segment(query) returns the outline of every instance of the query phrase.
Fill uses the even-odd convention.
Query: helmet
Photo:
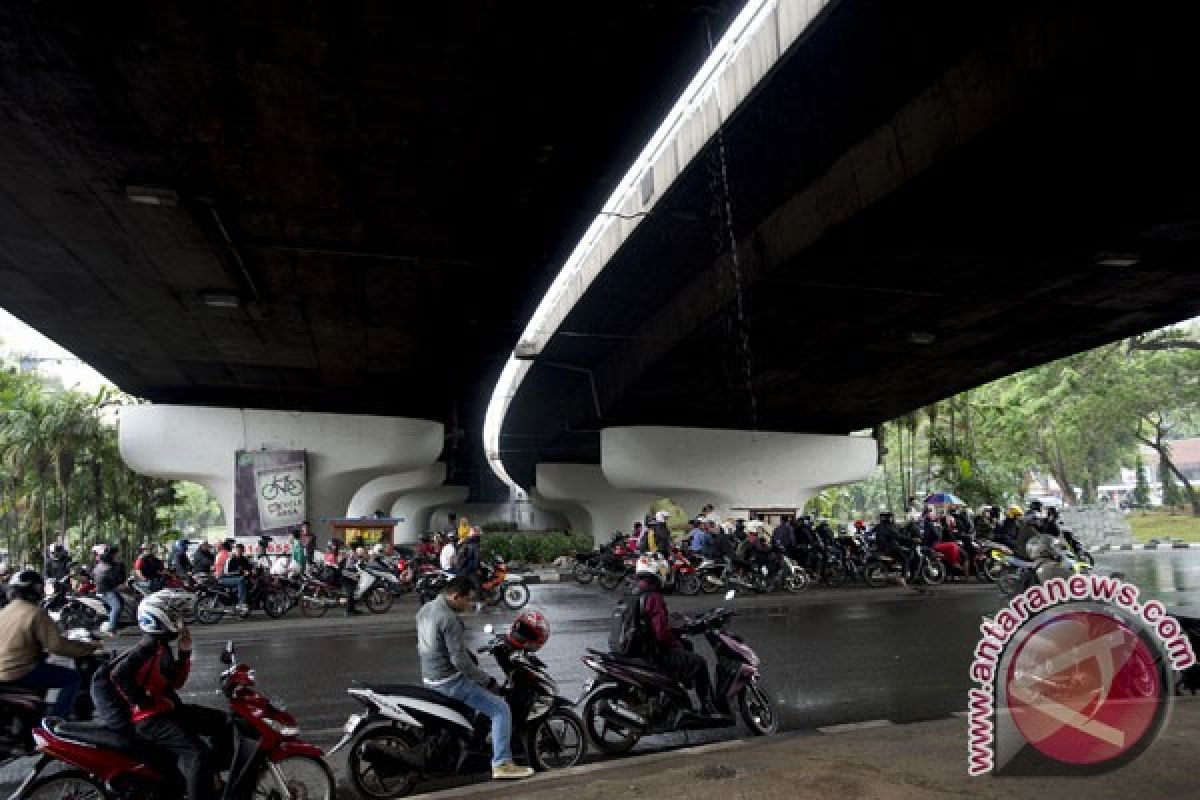
[[[31,569],[24,569],[13,574],[8,583],[8,593],[10,597],[18,597],[32,603],[40,602],[44,594],[44,580],[41,574]]]
[[[176,601],[170,597],[164,597],[164,592],[159,591],[152,594],[143,599],[137,608],[137,618],[140,629],[145,633],[159,635],[169,635],[178,634],[183,626],[183,611],[177,607]]]
[[[879,522],[889,524],[894,522],[894,513],[890,511],[882,511],[879,515]]]
[[[194,607],[197,599],[195,594],[181,589],[162,589],[148,595],[146,599],[155,598],[158,604],[170,607],[182,613]]]
[[[1032,500],[1029,505],[1029,510],[1035,512],[1040,512],[1043,508],[1043,503],[1039,500]]]
[[[523,612],[515,618],[506,637],[507,641],[516,648],[531,652],[536,652],[545,644],[549,637],[550,631],[547,619],[541,612],[534,610],[528,610]]]
[[[1017,519],[1023,515],[1022,509],[1018,505],[1013,505],[1008,508],[1007,513],[1008,518],[1013,519]]]
[[[371,549],[371,555],[378,556],[383,554],[385,550],[385,546],[381,543],[376,543]]]
[[[661,510],[656,512],[654,518],[657,523],[665,523],[669,518],[669,511]]]
[[[636,563],[635,572],[637,577],[648,577],[656,579],[660,586],[666,577],[668,572],[668,566],[665,560],[658,556],[648,554],[640,556]]]

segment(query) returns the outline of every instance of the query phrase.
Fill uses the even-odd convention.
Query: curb
[[[1102,545],[1095,549],[1097,553],[1144,551],[1167,550],[1179,550],[1200,549],[1200,543],[1176,542],[1166,542],[1164,543],[1111,545]]]

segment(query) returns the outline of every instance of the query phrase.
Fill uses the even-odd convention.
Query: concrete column
[[[602,477],[617,490],[650,492],[652,497],[670,496],[677,502],[691,502],[684,510],[693,515],[705,501],[726,513],[735,508],[776,507],[802,507],[819,489],[866,479],[876,468],[877,444],[873,438],[775,432],[641,426],[608,428],[601,432]]]
[[[590,535],[592,530],[591,517],[585,508],[576,502],[552,499],[545,496],[534,486],[529,493],[529,500],[536,509],[561,516],[566,522],[572,533]]]
[[[455,486],[437,486],[406,491],[396,498],[390,509],[390,516],[399,520],[395,529],[395,543],[400,544],[410,544],[416,542],[421,535],[430,529],[429,523],[433,512],[443,506],[451,506],[463,503],[466,499],[469,491],[467,487]]]
[[[446,465],[440,462],[421,469],[391,474],[372,479],[358,489],[350,501],[346,516],[351,517],[366,517],[371,515],[377,510],[387,511],[401,494],[416,489],[429,489],[441,486],[446,477]]]
[[[122,407],[119,425],[119,449],[126,464],[136,472],[166,479],[190,480],[203,484],[216,494],[232,528],[234,516],[234,488],[235,452],[239,450],[290,449],[306,451],[308,477],[307,515],[314,523],[324,518],[346,516],[352,496],[369,481],[380,476],[431,467],[444,446],[442,423],[408,418],[160,405]]]
[[[590,527],[580,532],[590,533],[596,543],[607,542],[615,530],[631,533],[633,522],[642,520],[652,504],[661,495],[618,489],[606,479],[599,466],[574,464],[537,464],[536,472],[535,496],[559,504],[565,512],[571,505],[586,510]]]

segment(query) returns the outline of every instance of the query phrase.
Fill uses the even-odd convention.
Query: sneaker
[[[517,780],[530,777],[534,774],[534,770],[528,767],[519,766],[511,762],[492,766],[492,775],[494,780]]]

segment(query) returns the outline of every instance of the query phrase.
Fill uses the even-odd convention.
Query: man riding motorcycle
[[[218,710],[183,703],[177,692],[186,682],[190,671],[192,642],[190,634],[184,625],[182,609],[173,592],[167,590],[148,595],[138,606],[137,617],[143,636],[134,648],[119,657],[108,672],[106,681],[102,673],[94,682],[92,694],[98,717],[106,727],[127,734],[132,730],[133,734],[174,755],[189,800],[208,800],[216,796],[214,779],[220,759],[216,754],[227,740],[226,715]],[[178,639],[178,656],[173,653],[170,643]],[[213,741],[215,748],[205,743],[201,736]]]
[[[909,576],[911,557],[910,550],[902,545],[900,541],[900,533],[895,524],[893,512],[888,511],[880,512],[878,522],[874,529],[876,550],[882,555],[888,556],[894,559],[904,567],[905,576]]]
[[[44,592],[43,577],[35,571],[26,569],[14,574],[8,584],[9,603],[0,611],[0,682],[41,690],[58,689],[59,693],[50,714],[66,720],[71,717],[82,676],[75,668],[50,664],[45,660],[47,653],[70,658],[84,657],[99,649],[99,644],[70,641],[61,636],[54,622],[40,605]]]
[[[705,658],[691,650],[687,642],[679,637],[671,626],[665,600],[661,592],[663,581],[666,577],[667,565],[663,560],[645,556],[638,558],[635,570],[637,580],[636,597],[639,604],[639,652],[678,680],[689,681],[694,685],[700,704],[701,714],[710,717],[721,716],[714,704],[711,680]]]
[[[497,694],[498,683],[479,667],[466,645],[464,627],[459,616],[470,607],[474,584],[465,576],[460,575],[451,580],[437,599],[424,605],[416,614],[418,653],[424,685],[465,704],[491,719],[493,756],[492,769],[494,779],[522,779],[534,774],[532,769],[514,765],[511,753],[511,712],[506,701]]]

